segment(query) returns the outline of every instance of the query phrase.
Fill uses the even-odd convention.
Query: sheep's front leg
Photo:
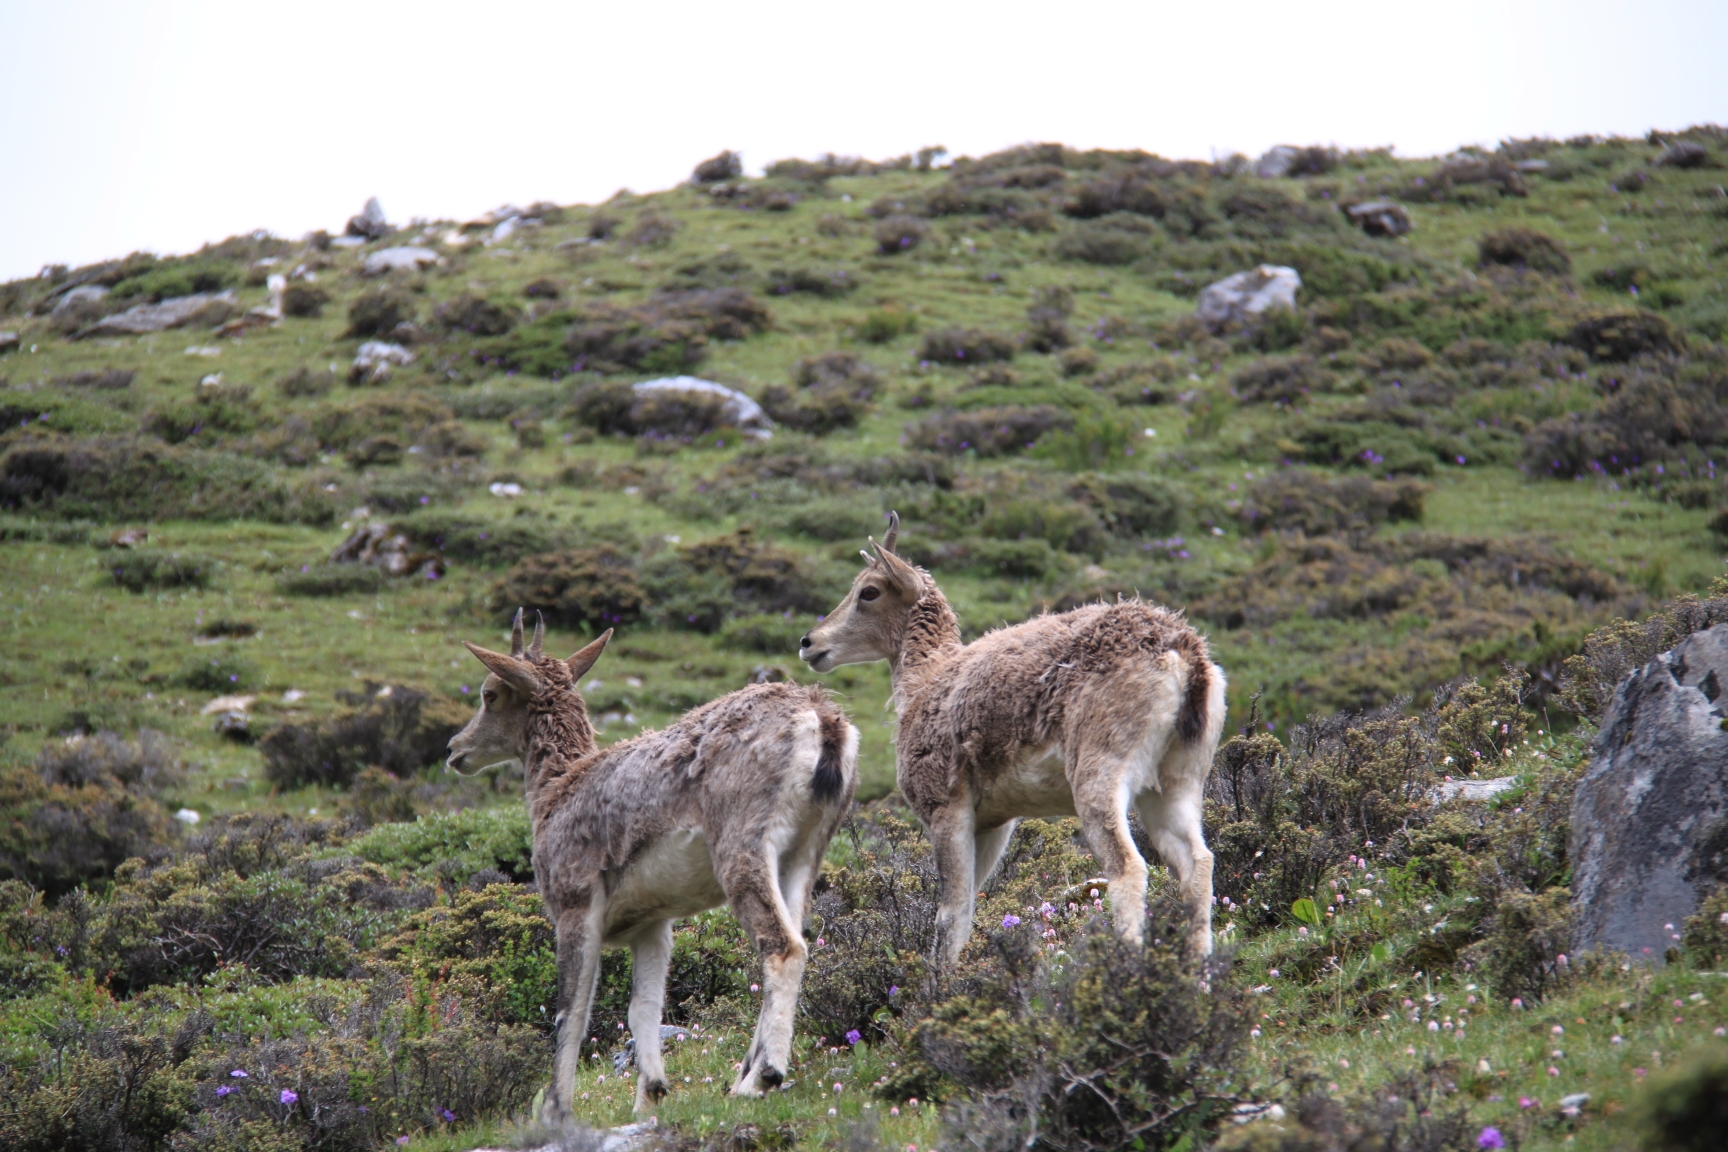
[[[1143,940],[1146,915],[1145,901],[1148,883],[1148,868],[1133,842],[1127,815],[1129,799],[1125,782],[1126,767],[1120,763],[1098,758],[1088,765],[1085,772],[1075,774],[1085,784],[1075,789],[1076,808],[1088,844],[1108,878],[1110,912],[1116,933],[1125,941],[1138,945]]]
[[[632,938],[632,996],[627,1015],[638,1064],[637,1090],[634,1109],[639,1116],[648,1114],[668,1091],[662,1054],[661,1023],[666,981],[672,949],[672,927],[670,919],[644,925]]]
[[[928,825],[939,879],[933,958],[938,968],[952,967],[957,962],[972,932],[976,895],[976,869],[978,865],[979,847],[975,833],[975,814],[969,802],[960,801],[934,813]]]
[[[1165,794],[1146,793],[1138,799],[1138,808],[1149,838],[1177,881],[1189,919],[1188,949],[1193,957],[1202,958],[1210,955],[1213,949],[1211,914],[1213,895],[1213,857],[1204,840],[1202,784],[1184,782]]]

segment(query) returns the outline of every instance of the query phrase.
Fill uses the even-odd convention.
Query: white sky
[[[0,0],[0,280],[33,274],[46,262],[78,264],[144,249],[168,254],[259,227],[290,237],[321,227],[335,231],[375,193],[391,218],[472,216],[503,202],[594,202],[625,186],[643,192],[678,183],[698,160],[730,146],[756,171],[773,159],[832,151],[881,159],[934,143],[971,155],[1034,139],[1201,158],[1283,142],[1396,147],[1401,155],[1430,155],[1511,135],[1630,134],[1728,118],[1728,2],[1523,0],[1335,4],[1162,2],[1072,4],[879,0],[845,5],[737,0],[533,3],[126,0]]]

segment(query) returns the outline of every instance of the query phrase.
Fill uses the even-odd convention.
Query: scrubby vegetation
[[[602,741],[616,740],[753,680],[804,677],[796,641],[843,591],[862,543],[897,509],[904,552],[940,575],[967,634],[1104,597],[1138,594],[1187,609],[1231,677],[1229,740],[1208,797],[1223,949],[1204,975],[1166,944],[1126,950],[1099,931],[1098,877],[1069,823],[1027,822],[980,903],[979,933],[960,970],[938,981],[924,963],[934,899],[927,843],[894,801],[884,668],[847,667],[826,678],[863,730],[863,806],[833,846],[808,929],[812,953],[792,1087],[758,1103],[721,1098],[753,1017],[753,953],[723,911],[679,926],[668,999],[674,1091],[660,1110],[667,1144],[732,1150],[799,1145],[1281,1150],[1688,1147],[1710,1124],[1720,1069],[1724,893],[1676,930],[1675,964],[1655,972],[1568,954],[1566,816],[1593,726],[1622,674],[1728,613],[1720,556],[1728,535],[1728,303],[1720,283],[1722,130],[1704,127],[1642,139],[1521,140],[1428,162],[1315,147],[1207,163],[1036,143],[986,157],[784,160],[756,180],[722,152],[676,189],[592,207],[539,204],[357,243],[240,236],[186,257],[135,256],[0,286],[0,326],[22,337],[0,360],[0,568],[11,627],[0,667],[0,1144],[47,1149],[468,1147],[517,1139],[547,1073],[554,966],[512,764],[460,780],[440,768],[443,742],[471,708],[482,671],[457,641],[496,645],[516,606],[540,610],[566,652],[607,626],[620,634],[584,686]],[[290,276],[279,324],[97,340],[71,339],[123,306],[231,290],[234,316],[265,301],[269,274]],[[620,1123],[628,961],[607,957],[581,1087],[585,1120]],[[1193,300],[1208,283],[1265,262],[1299,271],[1298,306],[1234,328],[1199,324]],[[759,440],[719,396],[634,392],[638,381],[695,371],[760,403],[774,434]],[[379,526],[382,552],[415,559],[410,576],[331,557],[349,534]],[[442,263],[369,277],[361,265],[377,246],[432,246]],[[1439,803],[1435,789],[1472,775],[1518,778],[1494,804]],[[1283,1117],[1235,1124],[1273,1101]]]

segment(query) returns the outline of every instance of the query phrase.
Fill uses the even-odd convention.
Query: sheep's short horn
[[[543,658],[543,649],[545,634],[545,626],[543,613],[537,609],[536,618],[536,625],[531,643],[527,654],[529,658],[536,661]]]
[[[524,611],[520,606],[513,620],[511,639],[511,657],[520,658],[524,655]]]
[[[897,511],[891,511],[887,512],[888,528],[881,546],[884,551],[891,553],[895,552],[895,549],[900,522]]]

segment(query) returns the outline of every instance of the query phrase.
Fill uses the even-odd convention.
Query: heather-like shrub
[[[1107,266],[1132,264],[1151,251],[1152,227],[1133,215],[1122,213],[1091,220],[1084,220],[1064,229],[1052,246],[1052,252],[1060,259]]]
[[[285,316],[300,318],[313,318],[321,316],[324,305],[330,302],[330,295],[324,290],[314,285],[298,282],[290,284],[284,289],[282,299],[282,309]]]
[[[1707,1152],[1719,1146],[1728,1120],[1728,1058],[1719,1045],[1701,1047],[1668,1071],[1654,1076],[1634,1103],[1633,1123],[1640,1140],[1639,1146],[1647,1152]]]
[[[1512,228],[1485,234],[1478,239],[1479,264],[1484,265],[1505,265],[1558,275],[1567,275],[1571,270],[1571,259],[1559,242],[1546,234],[1525,228]]]
[[[779,424],[816,435],[823,435],[838,428],[854,426],[868,409],[871,401],[884,382],[880,369],[851,353],[831,352],[818,357],[806,358],[794,367],[792,375],[797,391],[774,385],[763,392],[762,401],[765,412]]]
[[[576,366],[611,371],[628,368],[672,373],[695,365],[705,356],[708,339],[737,340],[768,329],[773,316],[761,302],[742,288],[664,292],[638,305],[626,307],[608,304],[591,305],[570,327],[563,347]],[[492,351],[509,363],[512,352],[505,341]]]
[[[367,766],[378,766],[403,777],[444,759],[449,738],[468,721],[468,711],[454,702],[439,701],[422,692],[399,685],[368,684],[366,695],[343,694],[354,709],[325,722],[280,724],[266,733],[259,741],[267,780],[281,789],[309,785],[346,785]]]
[[[378,593],[388,587],[389,582],[382,570],[372,565],[342,564],[320,564],[301,571],[285,573],[277,578],[277,587],[284,595],[303,596],[337,596]]]
[[[859,279],[844,268],[823,269],[800,267],[789,269],[775,269],[768,274],[767,286],[770,293],[774,295],[801,293],[832,299],[843,297],[858,288]]]
[[[422,547],[435,550],[449,559],[490,566],[512,564],[532,554],[553,551],[564,542],[564,534],[547,526],[523,518],[492,522],[468,519],[459,514],[422,512],[392,523],[394,527]]]
[[[518,804],[501,808],[471,809],[455,813],[425,815],[410,823],[393,823],[376,827],[345,845],[343,850],[371,862],[394,868],[407,868],[436,875],[447,883],[463,885],[480,873],[498,873],[523,884],[533,879],[531,831],[526,808]]]
[[[1718,578],[1705,597],[1686,595],[1669,602],[1642,622],[1619,619],[1587,635],[1580,652],[1566,661],[1558,701],[1570,712],[1596,721],[1604,714],[1621,679],[1691,635],[1728,621],[1728,577]]]
[[[697,164],[692,175],[693,182],[700,184],[711,184],[735,179],[741,176],[743,171],[741,156],[737,152],[726,150]]]
[[[1078,475],[1066,491],[1069,497],[1092,509],[1101,525],[1113,535],[1129,539],[1170,535],[1179,527],[1188,500],[1179,487],[1159,477],[1141,474]]]
[[[1415,481],[1383,481],[1362,477],[1331,478],[1301,469],[1281,469],[1255,480],[1234,513],[1244,526],[1255,531],[1300,531],[1308,535],[1367,531],[1387,521],[1421,521],[1428,487]]]
[[[1258,360],[1238,370],[1230,378],[1231,389],[1244,402],[1287,406],[1304,402],[1312,392],[1327,390],[1331,376],[1318,366],[1312,357],[1304,354],[1294,354]]]
[[[1728,373],[1703,371],[1674,365],[1644,363],[1623,373],[1614,391],[1593,410],[1553,418],[1538,425],[1525,436],[1524,465],[1530,472],[1562,478],[1623,475],[1665,462],[1672,463],[1728,442]]]
[[[256,669],[248,659],[231,653],[189,657],[175,677],[175,683],[193,690],[224,694],[236,693],[255,687]]]
[[[930,228],[924,221],[912,216],[896,215],[879,220],[873,231],[878,253],[885,255],[895,255],[915,248],[930,236]]]
[[[154,549],[115,549],[106,566],[115,584],[132,592],[142,592],[153,589],[208,586],[215,564],[210,558]]]
[[[1071,415],[1053,407],[1040,405],[1032,407],[1005,406],[933,415],[906,427],[907,443],[914,447],[947,454],[956,454],[971,451],[982,457],[1010,454],[1032,447],[1039,437],[1052,430],[1072,427],[1074,422]]]
[[[400,323],[413,321],[416,309],[413,298],[401,288],[389,284],[364,290],[350,305],[348,336],[363,337],[387,335]]]
[[[528,556],[517,562],[496,586],[491,597],[492,611],[509,615],[519,608],[541,612],[549,622],[567,627],[589,627],[596,631],[639,621],[648,603],[631,558],[609,544],[592,548],[570,549]]]
[[[434,322],[447,330],[488,337],[505,335],[514,327],[519,315],[516,308],[473,295],[463,295],[439,305],[434,312]]]
[[[896,305],[889,305],[866,314],[856,328],[858,338],[873,344],[883,344],[917,330],[917,320],[911,313]]]
[[[301,366],[285,374],[277,384],[283,394],[291,398],[312,397],[325,395],[331,390],[335,382],[335,375],[328,371],[315,371],[308,367]]]
[[[958,365],[971,365],[1011,361],[1016,353],[1013,341],[1005,336],[981,330],[961,328],[945,328],[927,333],[922,340],[919,355],[921,359],[935,364]]]
[[[1580,349],[1596,361],[1614,363],[1624,362],[1646,353],[1680,354],[1685,350],[1685,338],[1668,320],[1650,311],[1598,313],[1578,321],[1566,337],[1566,342]]]
[[[450,904],[417,912],[404,923],[400,933],[383,944],[378,954],[400,972],[423,981],[433,979],[457,981],[475,999],[488,1018],[502,1023],[525,1024],[550,1032],[554,1023],[557,966],[553,925],[545,918],[541,897],[515,885],[499,883],[457,893]]]

